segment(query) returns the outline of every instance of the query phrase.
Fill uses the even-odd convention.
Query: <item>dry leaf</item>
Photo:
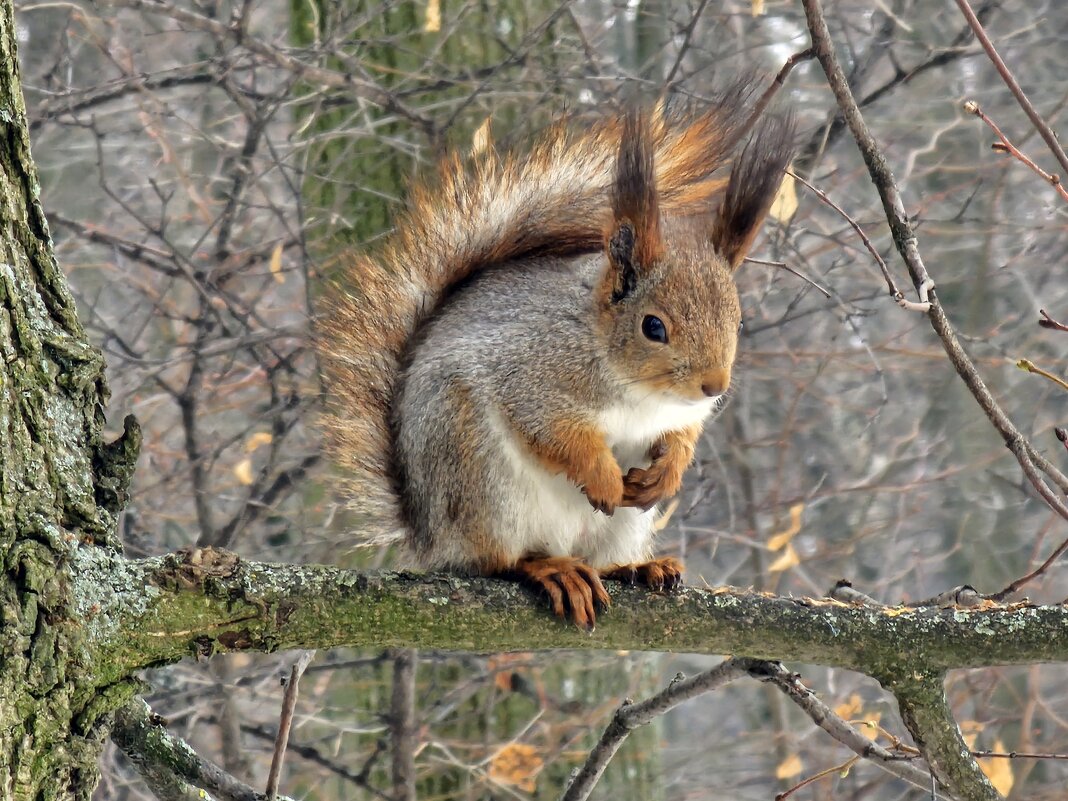
[[[526,792],[533,793],[536,788],[536,776],[543,766],[543,760],[538,756],[536,747],[523,743],[512,743],[505,746],[495,754],[490,763],[489,772],[490,778],[502,784],[515,786]]]
[[[835,707],[833,711],[839,717],[845,720],[851,720],[859,717],[864,704],[859,694],[854,693],[844,702]]]
[[[765,10],[765,0],[751,0],[751,17],[757,17],[763,15]]]
[[[768,571],[773,573],[782,572],[800,563],[799,557],[792,544],[788,544],[782,554],[768,567]]]
[[[785,223],[789,221],[797,210],[798,202],[794,177],[789,174],[785,174],[769,212],[772,217],[780,222]]]
[[[285,282],[285,276],[282,270],[282,258],[283,246],[280,241],[274,248],[271,255],[269,266],[270,271],[277,283],[281,284]]]
[[[258,432],[250,437],[249,439],[245,444],[245,451],[249,453],[253,452],[263,445],[269,444],[272,442],[273,438],[271,434],[267,432]]]
[[[424,28],[424,32],[432,33],[440,31],[441,27],[441,13],[440,0],[428,0]]]
[[[790,522],[788,528],[772,536],[768,542],[768,549],[774,552],[780,550],[790,542],[793,538],[801,529],[801,520],[804,504],[798,503],[789,508]]]
[[[472,139],[472,146],[471,150],[472,154],[478,154],[483,152],[489,148],[492,144],[491,120],[488,116],[474,133]]]
[[[661,531],[667,526],[672,516],[679,506],[679,499],[675,496],[659,514],[653,525],[654,531]]]
[[[777,779],[788,779],[797,776],[802,772],[803,768],[800,756],[795,754],[784,760],[781,764],[777,766],[775,774]]]
[[[788,545],[779,557],[768,566],[768,572],[781,572],[795,566],[801,564],[801,560],[797,552],[792,545]]]
[[[252,484],[253,480],[251,460],[247,458],[237,464],[233,470],[235,476],[240,483],[247,486]]]

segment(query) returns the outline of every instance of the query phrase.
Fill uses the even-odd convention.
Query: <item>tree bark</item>
[[[56,264],[31,156],[19,77],[11,2],[0,3],[0,355],[0,554],[4,554],[0,585],[0,756],[1,796],[22,799],[88,799],[96,782],[98,756],[109,727],[109,711],[136,691],[138,683],[126,674],[100,672],[90,658],[92,646],[82,625],[87,616],[107,612],[76,596],[70,565],[80,553],[94,552],[117,560],[114,520],[123,503],[139,440],[135,422],[128,421],[125,435],[110,446],[102,442],[103,409],[108,396],[102,355],[88,344],[64,278]]]

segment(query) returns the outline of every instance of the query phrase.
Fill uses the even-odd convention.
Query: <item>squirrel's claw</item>
[[[654,590],[672,590],[681,585],[684,568],[682,561],[672,557],[666,557],[639,564],[617,565],[600,571],[601,578],[623,581],[631,584],[640,583]]]
[[[516,563],[514,571],[520,579],[545,593],[556,616],[563,618],[568,617],[579,627],[589,631],[595,629],[596,613],[610,606],[611,600],[604,588],[597,571],[579,559],[566,557],[525,557]]]

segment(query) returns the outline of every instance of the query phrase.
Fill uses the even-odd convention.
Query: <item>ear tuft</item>
[[[648,117],[639,110],[633,109],[622,116],[620,146],[612,195],[613,221],[606,247],[612,270],[616,272],[612,296],[613,302],[619,302],[632,291],[640,275],[660,259],[663,251],[654,160],[654,147]]]
[[[712,243],[718,253],[726,259],[732,269],[737,268],[748,252],[772,204],[783,179],[783,173],[793,157],[795,129],[792,116],[780,117],[765,117],[754,132],[742,153],[733,166],[724,200],[713,228]]]

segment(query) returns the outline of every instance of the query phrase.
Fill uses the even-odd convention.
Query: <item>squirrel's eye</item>
[[[739,321],[738,328],[738,332],[740,335],[744,328],[744,321]]]
[[[652,315],[648,315],[644,317],[642,324],[642,331],[645,337],[650,340],[661,343],[667,343],[668,337],[666,328],[662,321],[657,317]]]

